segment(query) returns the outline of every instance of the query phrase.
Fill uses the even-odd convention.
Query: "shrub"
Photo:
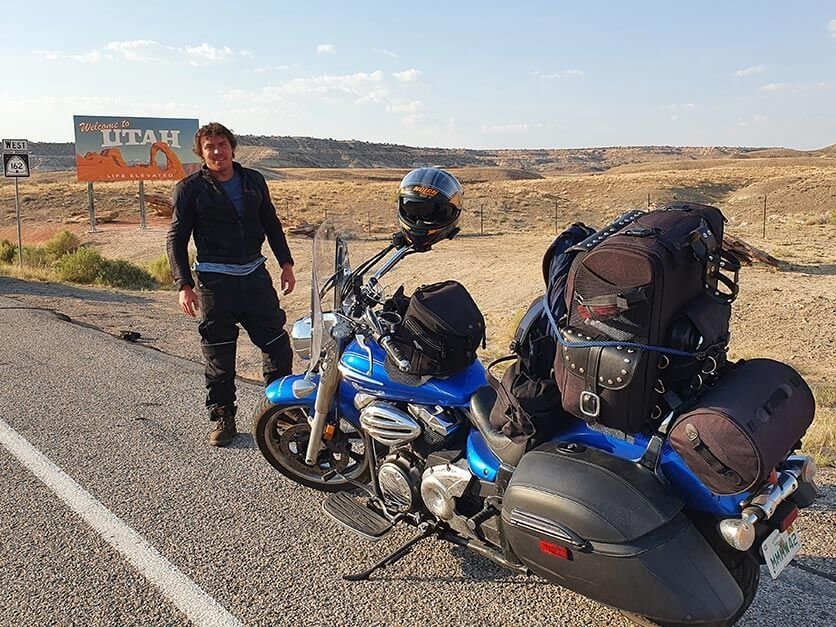
[[[173,285],[173,278],[168,260],[167,255],[162,255],[152,260],[148,265],[148,271],[150,275],[160,286],[169,287]]]
[[[79,237],[70,231],[64,230],[52,237],[43,247],[48,254],[55,260],[67,254],[75,252],[79,249],[81,243]]]
[[[65,255],[58,259],[55,265],[56,273],[61,280],[92,285],[101,276],[104,264],[104,259],[94,248],[82,247],[74,252]]]
[[[31,246],[23,245],[23,261],[25,265],[31,268],[49,268],[55,259],[48,253],[44,247],[38,246]]]
[[[9,264],[15,261],[17,254],[17,247],[8,240],[5,239],[0,242],[0,262]]]
[[[162,255],[152,260],[148,265],[148,272],[160,286],[168,288],[173,287],[174,280],[172,275],[170,266],[167,255]],[[194,265],[195,257],[194,253],[189,253],[189,266],[192,267]]]
[[[103,284],[114,287],[129,289],[146,290],[155,289],[157,285],[154,278],[145,270],[127,261],[118,259],[116,260],[103,260],[103,262],[99,279]]]

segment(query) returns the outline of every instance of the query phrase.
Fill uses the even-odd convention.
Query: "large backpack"
[[[671,203],[651,212],[632,211],[573,248],[578,252],[567,275],[564,303],[567,313],[559,320],[553,313],[551,320],[557,329],[558,349],[553,367],[565,410],[580,418],[629,433],[637,432],[688,397],[723,365],[727,345],[731,302],[737,294],[737,260],[722,251],[724,217],[717,208],[693,203]]]
[[[572,225],[556,238],[545,252],[543,260],[543,275],[547,293],[534,299],[519,323],[510,346],[511,354],[492,362],[488,367],[488,380],[497,393],[497,400],[491,412],[491,424],[516,442],[528,439],[537,434],[539,439],[546,438],[563,413],[559,392],[552,373],[556,348],[556,343],[545,309],[546,303],[562,303],[567,272],[576,253],[569,249],[596,231],[580,223]],[[512,361],[499,381],[490,373],[493,367],[504,361]]]

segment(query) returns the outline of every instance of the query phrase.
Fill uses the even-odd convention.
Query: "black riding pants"
[[[279,305],[278,297],[267,269],[263,266],[246,276],[233,276],[224,274],[203,272],[198,273],[198,280],[201,320],[199,329],[205,362],[206,405],[210,409],[220,406],[233,407],[236,399],[235,386],[236,347],[239,333],[238,323],[246,330],[253,343],[262,351],[264,385],[292,372],[292,353],[288,335],[285,329],[286,315]]]

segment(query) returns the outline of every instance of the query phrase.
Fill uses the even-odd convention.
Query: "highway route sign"
[[[29,155],[25,153],[21,154],[11,153],[3,153],[3,165],[5,177],[30,177]]]

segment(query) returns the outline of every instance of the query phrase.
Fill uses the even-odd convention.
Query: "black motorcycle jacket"
[[[172,193],[173,214],[166,241],[167,253],[176,287],[180,290],[184,285],[195,286],[188,260],[188,240],[193,235],[199,262],[246,264],[260,257],[265,236],[280,266],[293,261],[282,226],[270,197],[264,177],[258,172],[234,162],[234,167],[242,181],[244,200],[243,216],[239,216],[231,200],[205,167],[177,183]]]

